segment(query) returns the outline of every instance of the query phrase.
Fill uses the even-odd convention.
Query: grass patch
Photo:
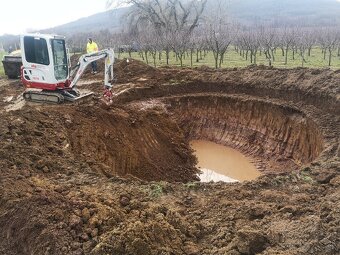
[[[158,184],[151,184],[149,192],[149,196],[153,198],[157,198],[163,195],[163,185],[160,183],[156,183]]]
[[[6,76],[5,75],[4,70],[2,62],[3,56],[7,53],[3,52],[0,52],[0,77]]]
[[[306,62],[303,67],[314,68],[323,68],[340,69],[340,56],[337,56],[336,50],[333,54],[335,55],[332,58],[332,63],[330,67],[328,65],[328,54],[325,60],[322,51],[319,47],[314,47],[311,52],[311,56],[305,56]],[[225,56],[222,64],[222,68],[242,67],[251,66],[250,57],[247,59],[234,50],[234,47],[230,47]],[[285,56],[282,56],[282,52],[281,49],[277,49],[275,54],[275,61],[272,63],[274,67],[281,68],[289,68],[302,67],[302,60],[298,54],[293,55],[292,51],[288,51],[288,62],[285,66]],[[204,57],[203,53],[201,58],[200,54],[198,63],[197,60],[196,52],[193,56],[193,63],[192,67],[196,67],[204,65],[206,66],[213,67],[215,66],[214,58],[212,52],[208,52]],[[269,66],[268,61],[263,53],[258,53],[257,58],[256,65],[264,65]],[[161,59],[157,53],[156,66],[165,66],[166,64],[165,54],[161,54]],[[174,66],[180,66],[180,61],[175,59],[175,55],[171,52],[169,61],[169,65]],[[186,55],[182,65],[189,67],[191,66],[191,60],[190,55]],[[143,59],[141,55],[137,52],[133,52],[131,55],[132,58],[146,62],[145,58]],[[125,53],[117,54],[116,52],[116,56],[120,59],[129,57],[129,53]],[[151,55],[148,58],[149,61],[148,64],[153,66],[153,59]]]

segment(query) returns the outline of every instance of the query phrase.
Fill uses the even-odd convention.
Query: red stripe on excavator
[[[23,67],[21,67],[21,80],[23,84],[24,84],[26,88],[33,88],[40,89],[49,90],[53,91],[59,89],[64,89],[69,87],[70,83],[69,79],[68,81],[67,79],[66,82],[54,83],[53,84],[30,81],[29,81],[24,78]]]

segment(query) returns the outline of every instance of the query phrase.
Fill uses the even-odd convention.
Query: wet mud
[[[194,150],[194,154],[198,160],[197,166],[203,173],[199,175],[200,180],[204,182],[217,181],[222,181],[233,182],[238,181],[253,180],[260,176],[261,174],[252,163],[250,158],[245,157],[242,153],[234,149],[208,141],[204,140],[194,140],[190,141],[190,147]]]

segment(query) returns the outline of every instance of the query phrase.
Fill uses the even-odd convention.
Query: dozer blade
[[[65,100],[72,102],[87,98],[94,94],[93,92],[88,92],[90,93],[82,94],[81,94],[77,96],[71,95],[73,96],[68,96],[64,95]]]
[[[23,95],[24,99],[28,101],[35,102],[44,103],[48,103],[59,104],[64,102],[64,96],[58,93],[49,92],[41,91],[27,91],[23,93]]]

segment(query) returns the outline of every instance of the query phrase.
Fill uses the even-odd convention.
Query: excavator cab
[[[23,68],[22,69],[22,80],[27,88],[34,88],[54,91],[57,89],[63,89],[68,86],[69,72],[68,67],[66,46],[65,45],[65,38],[59,36],[43,35],[25,35],[20,37],[21,43]]]
[[[26,88],[26,90],[23,95],[26,100],[31,101],[40,102],[61,103],[65,100],[70,101],[74,101],[92,94],[92,93],[81,95],[75,88],[78,81],[88,65],[92,62],[105,57],[105,85],[108,85],[110,77],[113,78],[113,72],[114,52],[110,49],[106,49],[95,53],[87,54],[81,56],[75,70],[70,70],[70,63],[65,42],[65,37],[56,35],[32,34],[21,35],[20,40],[22,52],[22,58],[21,79]]]

